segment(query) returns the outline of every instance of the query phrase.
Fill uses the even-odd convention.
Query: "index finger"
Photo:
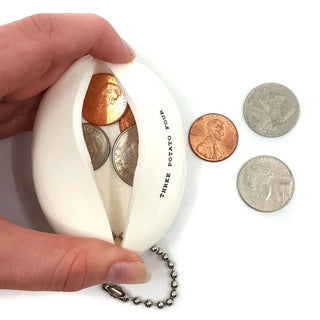
[[[38,14],[0,27],[0,97],[11,95],[15,100],[28,98],[50,86],[65,70],[74,60],[86,54],[90,54],[99,59],[117,63],[130,62],[135,56],[134,51],[128,46],[107,21],[100,17],[92,14]]]

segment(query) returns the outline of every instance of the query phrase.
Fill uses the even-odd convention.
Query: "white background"
[[[35,292],[0,290],[0,318],[5,319],[67,319],[128,319],[177,319],[184,316],[198,316],[203,313],[205,319],[275,319],[320,319],[320,262],[319,157],[320,71],[320,22],[317,1],[268,0],[180,1],[64,1],[10,0],[1,5],[0,25],[39,12],[89,12],[96,13],[106,18],[133,47],[139,55],[139,60],[149,66],[167,85],[178,103],[187,134],[193,121],[204,113],[215,112],[223,114],[234,122],[239,132],[239,143],[234,155],[221,163],[208,163],[196,157],[188,147],[188,176],[186,190],[181,208],[173,225],[161,242],[176,262],[179,275],[179,297],[173,307],[164,310],[148,309],[112,300],[97,286],[73,293]],[[30,161],[31,132],[0,141],[0,213],[15,223],[39,230],[50,231],[38,205],[32,183]],[[264,154],[278,157],[289,166],[295,177],[296,187],[292,201],[283,209],[274,213],[260,213],[248,207],[238,195],[236,184],[237,175],[243,163],[252,157]],[[296,94],[301,106],[300,118],[292,131],[280,138],[264,138],[251,131],[244,121],[242,110],[243,102],[248,92],[255,86],[267,82],[277,82],[287,86]],[[156,275],[149,285],[129,287],[132,291],[147,296],[165,295],[167,280],[164,267],[163,276]],[[151,270],[162,269],[147,253],[145,258]]]

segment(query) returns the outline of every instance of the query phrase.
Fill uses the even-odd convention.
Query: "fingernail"
[[[124,283],[128,284],[141,283],[147,282],[150,278],[150,275],[144,263],[137,261],[128,261],[126,262],[118,262],[113,265],[110,270],[108,276],[107,282],[116,283]]]
[[[137,55],[136,53],[130,45],[123,39],[122,40],[123,44],[125,47],[130,56],[134,59]]]

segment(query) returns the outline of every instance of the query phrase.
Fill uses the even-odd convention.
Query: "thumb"
[[[26,229],[8,222],[5,218],[0,218],[0,288],[30,290],[75,291],[93,285],[105,282],[122,283],[140,283],[148,280],[148,273],[142,260],[137,254],[100,240],[51,234]]]

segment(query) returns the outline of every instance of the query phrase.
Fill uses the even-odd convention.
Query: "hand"
[[[86,14],[42,14],[33,16],[0,27],[0,138],[7,137],[23,130],[32,129],[35,115],[44,90],[54,83],[65,70],[77,59],[86,54],[90,54],[99,59],[112,62],[129,62],[136,56],[132,50],[106,21],[98,16]],[[109,243],[94,239],[80,238],[44,233],[26,229],[11,223],[0,216],[0,288],[35,290],[75,291],[96,284],[105,282],[124,283],[139,283],[147,280],[147,271],[143,262],[137,254],[117,247]]]

